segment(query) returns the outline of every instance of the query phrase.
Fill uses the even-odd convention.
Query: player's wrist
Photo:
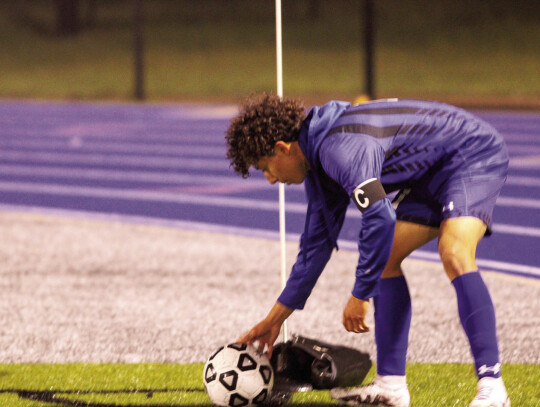
[[[281,325],[292,313],[294,309],[288,307],[278,301],[277,301],[270,311],[266,318],[267,322],[273,325],[277,324]]]

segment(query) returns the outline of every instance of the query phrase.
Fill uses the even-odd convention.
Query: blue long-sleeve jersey
[[[484,146],[502,143],[502,139],[492,127],[464,110],[442,103],[393,99],[354,106],[344,102],[333,102],[311,109],[302,126],[299,137],[299,145],[310,165],[305,185],[308,202],[305,229],[301,238],[300,251],[287,283],[277,301],[293,309],[302,309],[314,286],[330,257],[343,223],[350,198],[355,188],[367,180],[375,178],[381,181],[386,192],[412,187],[436,178],[443,165],[448,173],[465,162],[469,167],[490,165]],[[391,252],[396,214],[387,197],[368,207],[363,214],[358,240],[359,254],[355,283],[352,293],[356,298],[367,299],[377,295],[379,278]],[[437,195],[437,190],[430,191],[428,184],[427,193]]]

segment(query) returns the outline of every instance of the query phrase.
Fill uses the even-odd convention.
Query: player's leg
[[[375,338],[377,346],[377,373],[381,376],[405,376],[408,340],[412,311],[408,286],[402,270],[402,261],[415,250],[437,237],[439,229],[409,222],[397,221],[391,253],[381,278],[379,295],[373,298],[375,314]]]
[[[377,346],[377,375],[372,384],[351,389],[334,389],[331,396],[344,403],[352,404],[377,405],[384,402],[387,406],[407,407],[410,403],[410,397],[406,382],[405,372],[406,368],[406,357],[411,317],[411,302],[408,287],[401,266],[404,259],[413,251],[438,236],[438,229],[413,223],[397,220],[392,249],[389,259],[382,275],[379,295],[373,299],[375,310],[375,338]]]
[[[386,266],[382,274],[382,279],[402,276],[403,272],[401,267],[403,260],[409,256],[412,252],[427,243],[439,236],[439,229],[415,223],[397,220],[396,224],[392,249]]]
[[[486,230],[486,225],[479,219],[472,217],[459,217],[445,220],[441,223],[439,242],[439,251],[445,270],[455,289],[458,303],[458,311],[461,323],[469,341],[479,382],[479,391],[477,396],[469,406],[488,407],[508,407],[510,404],[500,374],[500,361],[496,329],[495,312],[492,300],[487,287],[476,267],[476,247]]]

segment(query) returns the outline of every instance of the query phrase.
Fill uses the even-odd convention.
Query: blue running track
[[[247,181],[233,174],[225,157],[224,132],[235,108],[226,106],[182,105],[75,104],[0,101],[0,210],[55,212],[68,215],[108,217],[128,221],[155,223],[194,229],[278,238],[278,187],[268,185],[261,174],[255,174]],[[477,113],[500,130],[507,141],[511,157],[510,174],[495,211],[494,235],[482,241],[478,249],[479,264],[481,268],[540,279],[540,115],[529,113]],[[303,229],[305,206],[303,186],[286,187],[287,238],[294,241]],[[341,248],[355,250],[360,216],[357,210],[351,206],[340,239]],[[413,254],[417,258],[437,260],[436,243],[431,243]]]

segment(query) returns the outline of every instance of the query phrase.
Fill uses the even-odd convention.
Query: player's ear
[[[291,143],[286,142],[281,140],[280,140],[275,143],[275,151],[276,153],[289,154],[291,147]]]

